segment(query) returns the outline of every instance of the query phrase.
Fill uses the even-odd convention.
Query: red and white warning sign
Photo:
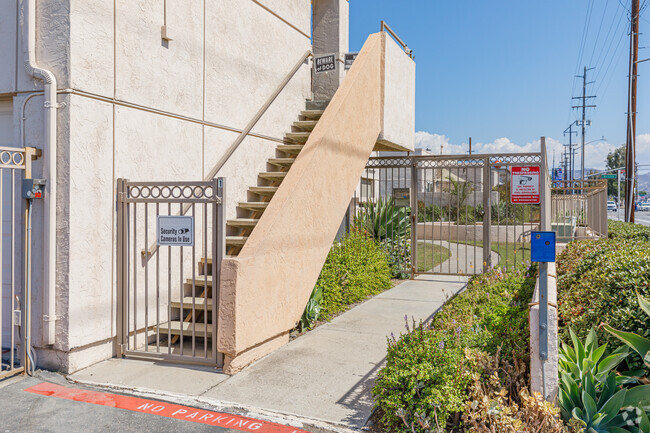
[[[511,176],[511,202],[519,204],[540,204],[540,166],[523,166],[521,167],[512,167]]]

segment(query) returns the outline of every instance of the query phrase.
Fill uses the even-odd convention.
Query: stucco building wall
[[[116,297],[115,290],[115,183],[121,176],[134,180],[201,180],[310,45],[310,0],[275,0],[167,1],[167,27],[171,42],[160,38],[165,13],[162,0],[118,0],[114,3],[101,0],[37,0],[37,61],[41,66],[52,70],[59,81],[59,101],[67,105],[59,110],[58,156],[57,265],[57,308],[56,345],[52,348],[42,348],[41,326],[42,304],[34,302],[33,339],[41,365],[65,371],[73,371],[114,354]],[[0,97],[14,98],[14,142],[20,147],[20,108],[27,92],[42,89],[42,83],[27,76],[22,69],[22,49],[16,1],[0,0],[0,37],[13,43],[0,45],[0,58],[9,60],[0,64]],[[258,172],[266,170],[265,159],[274,156],[277,142],[249,136],[218,175],[228,177],[228,217],[234,217],[236,202],[245,200],[247,187],[256,184]],[[259,134],[281,140],[310,96],[310,68],[305,64],[252,131]],[[42,96],[33,97],[26,103],[25,145],[42,148]],[[35,204],[34,299],[43,299],[42,203]],[[42,176],[42,161],[35,162],[34,176]]]

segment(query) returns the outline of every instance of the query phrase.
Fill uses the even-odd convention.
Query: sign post
[[[519,167],[513,166],[511,173],[511,202],[514,204],[540,204],[540,166],[521,166]]]

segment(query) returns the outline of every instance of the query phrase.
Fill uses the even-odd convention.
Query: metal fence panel
[[[124,179],[118,180],[118,252],[117,256],[118,306],[118,341],[121,354],[126,356],[222,366],[222,358],[216,346],[219,272],[224,249],[224,225],[223,208],[225,180],[221,178],[206,182],[130,182]]]
[[[31,207],[26,206],[21,194],[23,178],[31,178],[31,163],[36,154],[35,148],[18,148],[0,147],[0,240],[0,282],[1,286],[0,307],[0,345],[2,352],[0,366],[0,379],[9,376],[31,370],[33,367],[28,360],[27,353],[29,349],[31,292],[30,282],[31,265],[31,246],[27,235],[28,219],[31,215]]]
[[[428,274],[476,275],[493,266],[511,267],[530,260],[530,232],[540,227],[540,204],[515,204],[510,201],[512,166],[539,167],[541,174],[542,153],[523,154],[422,156],[417,155],[370,158],[351,204],[352,226],[367,231],[382,244],[391,258],[398,274]]]

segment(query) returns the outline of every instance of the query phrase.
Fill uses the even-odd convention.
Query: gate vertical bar
[[[411,192],[410,196],[411,208],[411,279],[414,279],[417,268],[417,235],[418,213],[417,197],[418,187],[417,164],[417,160],[413,157],[411,160]],[[424,259],[426,261],[426,248],[425,250]],[[425,215],[426,217],[426,210]]]
[[[483,206],[484,210],[483,223],[483,272],[487,271],[491,265],[491,199],[490,195],[491,189],[491,175],[490,156],[484,158],[483,179]]]
[[[124,356],[126,333],[128,333],[126,322],[126,313],[125,290],[128,283],[126,269],[126,240],[127,238],[125,217],[126,218],[125,200],[126,189],[125,187],[127,180],[121,178],[117,180],[117,273],[116,277],[117,287],[117,319],[116,323],[117,339],[117,356],[121,357]]]
[[[212,313],[213,330],[212,347],[213,358],[217,363],[217,367],[223,367],[223,355],[217,349],[218,333],[218,316],[220,288],[221,266],[225,250],[225,222],[224,206],[226,198],[226,179],[222,177],[216,179],[213,188],[220,200],[214,206],[213,219],[214,217],[213,234],[213,258],[212,279],[213,283],[212,300],[213,304]]]

